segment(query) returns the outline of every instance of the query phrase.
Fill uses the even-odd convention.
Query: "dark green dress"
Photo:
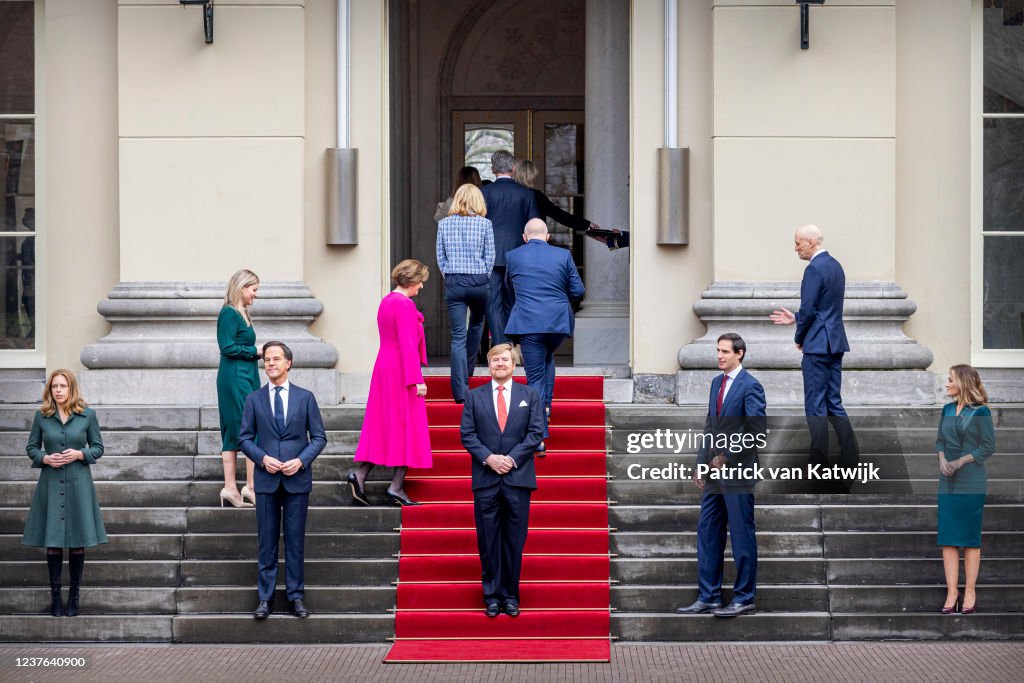
[[[936,444],[936,452],[943,452],[947,461],[954,461],[967,454],[971,454],[975,462],[964,464],[951,478],[939,474],[938,499],[938,546],[980,547],[984,503],[987,490],[987,478],[984,462],[994,452],[995,444],[994,430],[991,412],[987,406],[966,406],[956,416],[956,403],[949,403],[943,407]]]
[[[68,548],[89,547],[108,542],[91,474],[90,468],[103,454],[104,448],[95,412],[87,407],[82,414],[72,413],[66,423],[62,423],[58,413],[46,418],[40,411],[35,414],[26,450],[34,468],[42,468],[32,500],[22,541],[24,545],[39,547]],[[56,468],[43,464],[43,458],[49,454],[63,451],[69,448],[82,451],[84,459]]]
[[[253,391],[259,389],[259,380],[255,330],[247,324],[241,314],[232,306],[224,306],[219,314],[217,324],[217,334],[220,351],[220,360],[217,378],[218,403],[222,441],[222,451],[238,451],[240,426],[245,399]]]

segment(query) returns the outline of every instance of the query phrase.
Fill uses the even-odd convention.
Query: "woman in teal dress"
[[[217,378],[218,403],[222,444],[222,460],[224,475],[224,486],[220,493],[221,507],[226,502],[235,507],[251,507],[255,505],[254,482],[254,463],[246,457],[247,483],[239,493],[236,477],[236,463],[239,446],[239,434],[245,398],[259,387],[258,360],[259,354],[255,344],[256,338],[248,310],[258,294],[259,279],[251,270],[243,269],[236,272],[229,281],[223,305],[217,320],[217,337],[220,350],[220,360]]]
[[[90,468],[103,454],[104,448],[95,412],[82,399],[74,376],[69,370],[57,369],[48,376],[41,407],[34,417],[26,450],[33,467],[41,470],[28,515],[22,541],[23,545],[46,548],[51,595],[51,615],[73,617],[79,615],[79,588],[84,569],[85,548],[108,542],[101,516]],[[61,576],[64,547],[69,549],[70,587],[66,609],[61,604]]]
[[[943,407],[936,444],[939,471],[938,502],[938,543],[942,551],[947,590],[947,597],[941,612],[946,615],[955,612],[959,601],[962,614],[974,613],[976,603],[976,583],[980,567],[982,519],[987,485],[987,478],[984,463],[994,452],[995,440],[992,415],[987,405],[988,398],[977,371],[969,365],[957,365],[950,368],[946,386],[948,396],[955,400]],[[959,548],[964,548],[965,585],[962,603],[958,592]]]

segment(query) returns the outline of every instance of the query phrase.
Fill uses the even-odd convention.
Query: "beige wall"
[[[658,0],[635,0],[632,11],[631,56],[631,276],[632,367],[636,374],[670,374],[678,371],[677,352],[682,345],[704,334],[704,327],[691,308],[712,279],[712,245],[711,44],[712,11],[710,0],[680,2],[679,107],[679,145],[691,147],[690,242],[689,246],[656,246],[657,196],[657,149],[664,146],[663,89],[663,3]]]
[[[336,147],[336,3],[331,0],[309,0],[306,12],[307,44],[305,161],[306,165],[305,260],[306,282],[326,308],[313,327],[313,333],[330,341],[339,351],[338,369],[344,373],[370,373],[378,347],[376,313],[380,298],[390,289],[389,270],[385,266],[388,250],[388,128],[386,36],[386,2],[352,2],[351,31],[353,59],[351,81],[351,146],[358,149],[358,207],[359,245],[354,247],[326,247],[324,150]]]
[[[117,138],[117,17],[115,4],[107,0],[46,0],[44,21],[45,45],[41,50],[41,142],[46,154],[39,166],[46,201],[39,217],[46,294],[40,313],[47,317],[46,364],[50,370],[60,367],[81,370],[79,356],[81,348],[105,335],[110,328],[95,308],[118,281]]]
[[[970,362],[970,196],[971,178],[970,137],[970,64],[971,48],[969,0],[901,0],[897,5],[897,120],[896,211],[897,218],[896,253],[897,280],[919,306],[905,330],[927,346],[936,354],[931,370],[942,374],[952,364]]]

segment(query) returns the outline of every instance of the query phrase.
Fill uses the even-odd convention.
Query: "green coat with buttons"
[[[24,545],[39,547],[72,548],[93,546],[108,542],[91,474],[91,467],[103,454],[104,448],[96,415],[92,409],[86,408],[82,414],[72,413],[66,423],[62,423],[58,413],[48,417],[39,412],[35,414],[26,450],[34,468],[42,468],[31,504],[22,541]],[[56,468],[43,463],[43,457],[69,448],[82,451],[84,459]]]

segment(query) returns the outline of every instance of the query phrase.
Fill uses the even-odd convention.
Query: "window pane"
[[[35,315],[35,235],[0,237],[0,299],[4,303],[0,312],[0,349],[34,349]]]
[[[984,349],[1024,349],[1024,237],[1014,236],[989,236],[984,238],[984,316],[983,329]]]
[[[3,199],[0,203],[0,232],[21,231],[26,229],[23,224],[25,207],[34,207],[35,179],[34,121],[0,121],[0,187],[3,191]]]
[[[30,0],[0,0],[0,114],[34,114],[34,3]]]
[[[465,124],[464,128],[465,160],[465,165],[476,167],[480,174],[482,180],[489,180],[494,181],[495,177],[491,169],[491,156],[495,151],[504,150],[514,155],[514,124],[501,124],[490,123],[486,124]]]
[[[1010,119],[987,119],[984,123],[984,142],[983,229],[987,231],[1024,231],[1024,120]]]
[[[580,188],[579,147],[582,143],[579,124],[546,123],[544,133],[544,173],[545,193],[554,204],[568,213],[578,216],[582,215],[582,194]],[[573,231],[549,218],[548,227],[551,235],[550,243],[571,249],[573,245]]]

